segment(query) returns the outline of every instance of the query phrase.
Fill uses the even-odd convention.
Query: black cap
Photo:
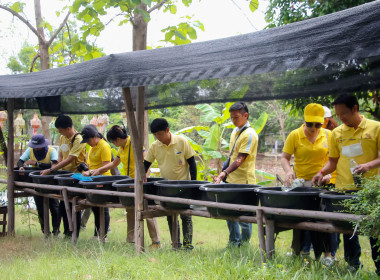
[[[94,125],[87,125],[82,129],[81,134],[83,138],[82,142],[80,143],[87,143],[89,139],[99,135],[99,133]]]

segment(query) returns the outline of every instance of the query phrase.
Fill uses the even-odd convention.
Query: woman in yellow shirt
[[[88,154],[88,161],[89,169],[96,169],[106,165],[110,163],[112,158],[111,153],[111,148],[109,144],[105,140],[102,134],[98,132],[95,126],[91,125],[86,125],[81,132],[83,139],[81,143],[87,143],[90,147]],[[100,207],[92,207],[95,219],[95,228],[94,237],[98,237],[100,230]],[[109,210],[108,208],[104,208],[105,223],[106,235],[108,230],[110,221]],[[101,174],[104,175],[110,176],[111,172],[109,170]]]
[[[319,104],[313,103],[306,106],[304,112],[304,117],[305,123],[299,128],[291,132],[288,136],[285,142],[281,159],[281,164],[286,174],[285,185],[289,186],[296,177],[301,178],[305,180],[304,186],[311,186],[311,181],[314,175],[317,174],[327,161],[328,159],[329,145],[331,136],[331,132],[322,128],[324,121],[324,108]],[[315,258],[319,259],[322,253],[325,253],[324,263],[330,266],[333,262],[331,255],[331,247],[330,236],[325,233],[310,231],[310,238],[314,248]],[[301,256],[305,256],[309,254],[309,249],[303,252],[302,248],[307,248],[307,231],[300,231],[301,240],[295,240],[293,235],[293,242],[292,246],[295,250],[295,243],[300,241]],[[294,155],[294,173],[292,170],[290,164],[291,155]],[[331,177],[329,175],[324,178],[325,183],[328,183]]]
[[[111,162],[103,166],[93,170],[88,171],[88,173],[94,176],[101,174],[109,170],[117,167],[121,163],[123,163],[123,167],[126,175],[134,178],[135,174],[135,161],[134,154],[130,137],[127,134],[126,130],[118,125],[114,125],[107,133],[107,140],[115,145],[118,149],[118,153],[115,159]],[[157,224],[156,219],[152,218],[146,218],[148,229],[152,242],[151,248],[155,248],[160,247],[160,238]],[[132,243],[134,242],[134,233],[135,223],[134,210],[129,210],[131,211],[127,211],[127,242]],[[145,157],[145,150],[143,154]]]

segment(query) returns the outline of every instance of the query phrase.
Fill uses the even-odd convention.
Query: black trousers
[[[61,217],[62,217],[64,229],[64,235],[67,236],[71,236],[72,234],[73,233],[69,230],[69,226],[68,219],[65,207],[64,201],[60,201],[59,206],[59,212]],[[77,227],[77,237],[79,237],[80,228],[81,220],[81,211],[77,212],[76,213],[76,217],[77,223],[76,221]],[[69,205],[71,212],[73,211],[72,207],[72,203],[69,203]]]
[[[329,233],[320,232],[314,231],[309,231],[310,235],[311,243],[313,246],[314,253],[315,255],[315,259],[318,260],[321,256],[323,252],[331,252],[332,250],[331,241],[331,237]],[[293,230],[293,235],[292,248],[297,256],[299,254],[302,249],[304,245],[305,239],[305,232],[307,231],[301,230]]]
[[[100,234],[100,208],[98,207],[92,207],[92,210],[94,214],[95,223],[95,227],[94,236],[99,236]],[[110,219],[109,210],[108,208],[104,208],[105,226],[105,236],[107,236],[107,234],[109,227]]]
[[[59,213],[59,203],[57,199],[55,199],[49,198],[49,207],[51,215],[53,232],[54,234],[58,234],[60,231],[60,225],[61,219]],[[42,232],[44,232],[44,212],[43,197],[39,196],[34,196],[34,198],[38,214],[38,218],[40,223]]]
[[[183,239],[183,243],[184,247],[187,247],[192,245],[193,230],[192,217],[190,216],[182,215],[181,213],[180,217],[182,221]],[[167,219],[169,227],[171,237],[172,239],[172,216],[167,216]],[[180,230],[179,221],[178,224],[178,237],[179,247],[182,245],[180,241]]]

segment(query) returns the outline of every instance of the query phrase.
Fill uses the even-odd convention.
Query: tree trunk
[[[147,24],[141,15],[142,14],[135,14],[135,17],[133,21],[133,51],[144,50],[146,50],[147,40]],[[148,115],[148,111],[145,110],[144,115],[144,128],[143,143],[145,148],[148,149],[149,147],[149,138]],[[137,7],[142,10],[147,11],[147,5],[143,4],[142,4]],[[146,91],[147,93],[147,88]]]
[[[44,32],[44,30],[42,26],[42,18],[40,0],[34,0],[36,25],[38,33],[40,34],[41,38],[39,38],[39,48],[40,60],[41,70],[46,70],[50,68],[49,61],[49,47],[45,39]],[[41,127],[42,133],[46,139],[50,139],[49,129],[49,125],[51,121],[51,117],[41,117]]]

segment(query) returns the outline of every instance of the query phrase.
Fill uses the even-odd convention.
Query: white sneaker
[[[321,263],[327,267],[331,267],[334,263],[334,259],[331,257],[326,257],[322,259],[321,262]]]

